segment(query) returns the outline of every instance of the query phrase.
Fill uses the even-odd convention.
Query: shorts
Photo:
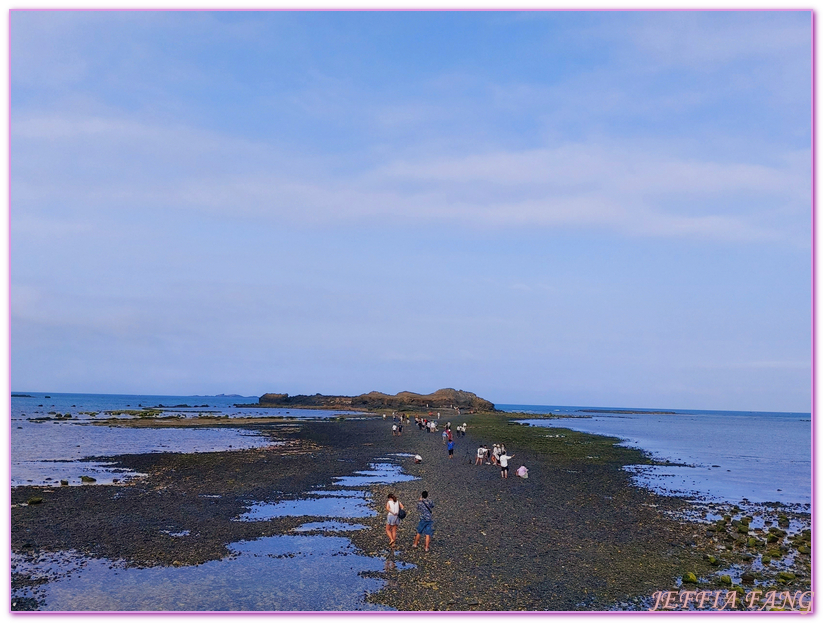
[[[448,450],[448,454],[451,455],[455,454],[454,453],[454,449],[452,448]]]
[[[507,473],[508,471],[508,466],[501,466],[501,473]]]
[[[420,519],[417,529],[417,533],[422,535],[426,535],[433,536],[433,520],[426,520]]]
[[[400,525],[400,520],[398,515],[389,513],[387,516],[387,525]]]

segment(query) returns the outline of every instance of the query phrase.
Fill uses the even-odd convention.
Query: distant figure
[[[392,435],[395,436],[397,435],[397,425],[395,424],[393,424],[392,429]]]
[[[386,420],[387,415],[385,414],[387,413],[383,413],[383,420]]]
[[[425,552],[429,551],[431,537],[433,536],[433,525],[432,510],[435,502],[428,500],[428,491],[423,491],[417,504],[417,508],[420,513],[420,518],[417,529],[417,533],[414,539],[412,548],[417,548],[418,546],[421,534],[425,536]]]
[[[448,434],[446,430],[444,430],[442,434],[442,443],[445,444],[447,443],[448,439]]]
[[[386,532],[389,539],[390,540],[389,547],[394,547],[396,540],[398,526],[400,523],[399,515],[400,509],[404,508],[402,504],[398,500],[394,493],[388,493],[386,506],[387,514]]]
[[[464,421],[462,428],[462,436],[465,436],[467,428],[467,425]]]
[[[453,440],[450,440],[447,445],[448,451],[449,459],[453,459],[454,449],[455,444]]]
[[[403,427],[402,423],[400,424],[398,426],[397,435],[400,436],[402,435],[402,431]],[[402,422],[402,420],[400,421]]]
[[[521,465],[517,470],[516,473],[517,476],[523,478],[528,478],[528,469],[524,466]]]
[[[501,478],[508,478],[508,461],[515,456],[513,455],[502,454],[499,458],[501,469]]]
[[[440,414],[438,411],[437,416],[438,421],[440,418]]]
[[[418,464],[422,463],[422,458],[418,453],[414,458],[414,463]]]
[[[482,444],[480,447],[478,447],[475,465],[482,465],[484,461],[486,452],[485,448]]]

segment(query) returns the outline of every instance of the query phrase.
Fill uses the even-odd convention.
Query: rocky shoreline
[[[641,452],[615,445],[615,439],[563,430],[563,437],[511,423],[512,414],[489,413],[464,416],[469,434],[458,438],[454,459],[449,459],[440,437],[407,424],[401,437],[391,435],[391,420],[379,416],[326,420],[215,421],[213,425],[253,428],[276,443],[267,448],[195,454],[145,454],[114,457],[116,464],[147,476],[118,486],[20,487],[12,488],[11,546],[20,561],[68,551],[142,567],[196,565],[228,556],[227,543],[288,533],[308,518],[288,517],[256,522],[234,521],[254,501],[273,501],[322,487],[334,488],[334,477],[348,475],[389,454],[421,454],[423,464],[404,461],[403,470],[419,479],[390,486],[371,486],[372,505],[378,516],[356,520],[370,529],[345,533],[363,553],[386,560],[385,571],[372,573],[386,581],[383,589],[368,596],[370,602],[401,610],[544,611],[648,609],[655,592],[675,590],[747,590],[751,587],[809,591],[810,561],[808,515],[776,507],[753,509],[711,505],[700,509],[678,498],[662,497],[633,486],[623,466],[650,461]],[[424,487],[436,502],[436,533],[429,554],[410,548],[416,522],[415,501]],[[396,551],[388,552],[382,506],[390,489],[412,511],[400,529]],[[498,467],[473,465],[476,446],[501,442],[514,454],[510,479],[501,479]],[[12,610],[38,609],[37,585],[49,579],[27,576],[22,565],[12,572],[12,588],[30,588],[33,596],[15,600]],[[522,463],[529,468],[529,479],[516,478],[512,472]],[[182,540],[171,535],[185,532],[191,535]],[[134,425],[122,420],[112,425]]]

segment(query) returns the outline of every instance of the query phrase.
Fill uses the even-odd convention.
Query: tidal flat
[[[144,476],[115,484],[12,487],[12,610],[59,609],[59,603],[77,610],[352,610],[367,609],[497,611],[646,610],[656,591],[768,588],[810,590],[809,515],[778,506],[740,507],[719,504],[699,506],[635,486],[625,466],[651,463],[641,451],[618,445],[618,439],[559,429],[563,436],[515,423],[518,414],[484,413],[458,417],[469,425],[466,436],[457,436],[454,459],[449,459],[441,437],[406,424],[400,437],[391,435],[392,420],[379,414],[332,420],[232,420],[230,427],[253,430],[271,442],[258,447],[216,452],[131,454],[104,458],[118,467]],[[340,599],[301,601],[287,585],[275,596],[259,587],[268,569],[289,570],[319,595],[340,595]],[[416,501],[424,488],[435,502],[435,534],[430,552],[410,548],[417,523]],[[388,551],[383,505],[391,490],[410,511],[399,530],[396,549]],[[492,465],[474,465],[478,444],[504,443],[513,458],[508,480]],[[220,425],[200,418],[173,422],[141,420],[138,427],[164,426],[171,436],[178,427]],[[199,582],[182,602],[152,589],[177,582]],[[405,478],[370,477],[395,473],[387,464],[397,465]],[[528,480],[513,475],[519,464],[529,467]],[[357,513],[333,510],[346,507],[352,499]],[[135,422],[121,421],[102,425],[135,426]],[[196,600],[209,591],[218,599]],[[413,454],[421,454],[423,463],[413,463]],[[323,561],[312,567],[302,560]]]

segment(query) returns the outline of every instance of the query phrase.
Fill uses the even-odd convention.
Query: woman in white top
[[[400,522],[399,514],[400,510],[404,508],[393,493],[389,493],[386,504],[387,516],[386,532],[390,542],[389,546],[394,547],[396,540],[398,526]]]

